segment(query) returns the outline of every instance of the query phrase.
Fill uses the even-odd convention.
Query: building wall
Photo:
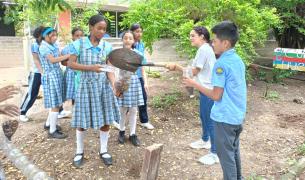
[[[21,37],[1,36],[0,37],[0,68],[6,68],[10,67],[23,66],[23,41]]]

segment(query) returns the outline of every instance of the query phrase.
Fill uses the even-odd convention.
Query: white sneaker
[[[141,123],[141,126],[146,128],[150,130],[154,129],[154,126],[148,122],[146,123]]]
[[[29,118],[25,115],[20,115],[19,118],[20,121],[23,122],[28,122],[29,120]]]
[[[190,95],[190,99],[194,98],[196,96],[194,95]]]
[[[206,142],[201,139],[200,140],[193,142],[190,144],[190,147],[194,149],[209,149],[211,148],[211,144],[210,141],[208,141]]]
[[[64,118],[69,116],[71,113],[71,111],[66,111],[65,110],[61,111],[58,115],[58,119]]]
[[[116,129],[120,130],[120,125],[115,121],[114,120],[113,125]]]
[[[217,155],[213,153],[208,153],[210,154],[205,155],[198,159],[198,160],[201,164],[208,165],[212,165],[216,163],[219,163],[219,159]]]

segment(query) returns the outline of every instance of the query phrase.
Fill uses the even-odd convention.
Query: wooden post
[[[163,150],[163,144],[153,144],[153,145],[146,148],[141,172],[140,175],[141,176],[140,179],[143,180],[156,180],[158,176],[159,163],[160,163],[162,148]]]

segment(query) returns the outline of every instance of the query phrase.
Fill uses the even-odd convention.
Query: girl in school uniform
[[[149,121],[149,119],[147,109],[147,98],[148,88],[146,75],[141,72],[144,71],[144,67],[139,67],[138,71],[137,69],[137,73],[139,80],[140,80],[143,94],[144,101],[144,105],[140,105],[138,108],[139,112],[139,117],[141,124],[140,123],[141,126],[150,130],[154,129],[154,127]],[[138,25],[137,23],[131,26],[130,29],[135,35],[135,43],[134,45],[135,49],[142,53],[144,56],[145,52],[145,48],[144,44],[141,40],[143,32],[142,33],[142,28],[139,23]]]
[[[103,16],[99,15],[94,15],[89,20],[90,35],[73,42],[73,45],[70,50],[71,55],[68,64],[72,69],[81,71],[80,80],[75,98],[75,102],[72,120],[72,127],[76,128],[76,152],[73,162],[74,167],[79,167],[83,164],[84,158],[84,143],[85,131],[89,128],[99,129],[100,135],[100,145],[99,156],[105,165],[112,165],[112,157],[107,149],[110,125],[115,121],[120,121],[120,112],[116,97],[115,96],[113,90],[115,77],[113,72],[102,72],[102,67],[106,65],[106,57],[112,49],[111,45],[105,41],[101,40],[106,31],[107,27],[107,23]]]
[[[55,43],[57,39],[57,31],[50,27],[48,27],[43,30],[42,35],[43,40],[39,48],[39,55],[41,63],[43,69],[42,82],[44,98],[44,105],[46,109],[51,109],[49,113],[48,118],[45,124],[45,129],[49,129],[49,137],[53,138],[62,139],[67,136],[61,132],[60,127],[56,125],[58,117],[59,109],[63,102],[63,86],[62,88],[63,80],[63,75],[60,67],[59,62],[66,60],[70,55],[59,56],[59,49]]]
[[[65,101],[73,100],[72,101],[72,105],[74,105],[75,93],[76,93],[75,84],[75,79],[76,73],[74,70],[67,66],[67,61],[63,61],[62,65],[66,66],[66,69],[64,73],[64,85]],[[70,46],[72,46],[72,43],[75,41],[83,37],[83,30],[79,28],[73,28],[72,33],[72,40],[73,42],[68,44],[64,48],[61,52],[62,55],[70,54]]]
[[[39,91],[41,83],[41,77],[42,69],[39,57],[39,45],[41,44],[42,38],[42,32],[45,28],[43,26],[39,26],[41,27],[37,27],[34,31],[33,36],[35,38],[35,42],[32,43],[31,50],[33,58],[33,62],[32,66],[33,68],[31,74],[30,72],[29,81],[29,86],[28,91],[21,105],[20,110],[20,115],[19,120],[23,122],[25,122],[29,121],[29,119],[27,115],[26,116],[28,110],[30,109],[35,102],[39,93]]]
[[[136,132],[136,128],[137,110],[138,106],[144,105],[144,102],[142,90],[141,83],[137,74],[135,72],[130,78],[130,82],[127,91],[123,92],[122,96],[118,98],[118,103],[120,107],[121,115],[121,119],[119,123],[120,125],[119,137],[118,138],[119,143],[124,144],[125,140],[125,121],[129,121],[130,128],[130,132],[129,139],[134,146],[139,146],[140,142],[137,137]],[[134,33],[131,31],[126,31],[122,36],[124,48],[133,49],[135,41],[134,37]],[[144,71],[141,71],[141,75],[144,76]],[[139,51],[135,50],[138,53],[142,55]],[[124,70],[119,70],[123,73]],[[143,55],[143,59],[144,61],[144,57]],[[141,62],[144,63],[146,62]]]

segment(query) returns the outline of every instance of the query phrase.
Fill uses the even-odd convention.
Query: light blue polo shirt
[[[88,36],[86,37],[82,37],[84,38],[83,47],[87,49],[91,49],[93,53],[101,53],[99,52],[103,50],[106,52],[105,55],[106,57],[112,50],[112,45],[109,43],[105,41],[101,40],[99,44],[99,45],[94,47],[91,42]],[[71,43],[71,44],[69,47],[69,53],[74,55],[79,56],[80,52],[80,43],[82,39],[82,38]],[[81,71],[76,71],[75,82],[75,87],[77,90],[80,82],[81,72]],[[106,58],[105,56],[104,58]]]
[[[65,55],[70,54],[70,46],[72,46],[72,43],[67,44],[63,49],[62,48],[61,55]]]
[[[39,52],[39,45],[36,41],[32,43],[31,48],[31,52],[37,54],[38,56]],[[40,73],[34,62],[34,58],[32,63],[33,71],[35,73]]]
[[[92,49],[93,52],[98,54],[101,50],[102,50],[106,51],[106,55],[108,55],[112,50],[112,45],[109,43],[105,41],[101,40],[99,44],[99,45],[94,47],[91,42],[88,36],[86,37],[84,37],[84,45],[83,43],[84,48],[88,49]],[[80,52],[80,43],[81,39],[77,39],[79,40],[74,41],[70,47],[70,54],[73,54],[78,56]]]
[[[139,53],[140,51],[139,55],[140,54],[144,57],[144,61],[142,62],[143,64],[147,62],[145,56],[145,48],[144,43],[140,41],[141,42],[136,42],[135,44],[135,48]],[[139,67],[136,72],[137,76],[140,78],[142,78],[142,68],[144,67]]]
[[[234,49],[230,49],[222,54],[215,64],[213,69],[212,78],[212,85],[215,87],[220,87],[224,89],[223,96],[219,101],[215,101],[211,111],[211,119],[218,122],[222,122],[233,125],[238,125],[242,124],[245,118],[246,111],[247,93],[245,74],[245,66],[242,60],[236,53]]]
[[[46,60],[46,56],[50,54],[51,54],[55,57],[58,57],[59,55],[59,49],[56,43],[51,45],[52,44],[47,43],[46,41],[42,41],[41,45],[39,47],[39,54],[41,58],[40,60],[43,61],[41,60]]]

